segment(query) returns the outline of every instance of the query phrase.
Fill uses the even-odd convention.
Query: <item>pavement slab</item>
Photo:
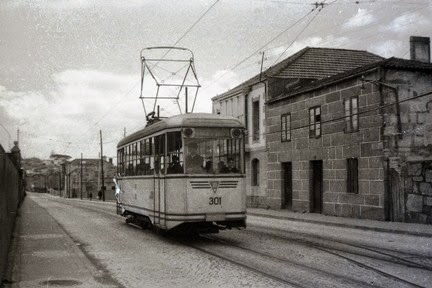
[[[7,283],[3,286],[12,288],[19,287],[23,288],[32,287],[117,287],[116,283],[110,283],[104,279],[103,272],[98,270],[84,254],[79,247],[61,226],[49,215],[47,211],[32,200],[31,197],[26,197],[23,203],[17,220],[11,247],[8,268],[10,274]]]

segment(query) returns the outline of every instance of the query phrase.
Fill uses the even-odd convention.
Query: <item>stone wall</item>
[[[425,223],[432,224],[432,161],[423,161],[421,162],[412,162],[405,166],[406,167],[402,172],[402,176],[404,180],[404,190],[406,199],[405,216],[405,221],[408,222]]]
[[[382,134],[383,120],[377,108],[381,102],[379,89],[371,83],[365,83],[359,78],[344,81],[325,88],[295,96],[282,101],[268,104],[266,113],[267,117],[268,167],[268,195],[282,203],[282,162],[292,162],[293,176],[293,203],[292,207],[293,211],[310,212],[311,202],[311,161],[318,160],[323,160],[323,214],[384,220],[384,170]],[[359,116],[359,131],[350,133],[344,131],[345,123],[343,119],[344,113],[343,101],[357,95],[359,102],[359,113],[366,112]],[[347,193],[347,158],[358,158],[358,172],[359,185],[358,194]],[[322,135],[318,138],[309,138],[309,108],[320,105],[321,111]],[[288,142],[281,142],[280,131],[281,127],[280,116],[286,113],[291,113],[291,134],[292,140]],[[280,209],[280,204],[271,207]],[[368,75],[372,78],[377,75]]]
[[[14,156],[10,153],[6,153],[2,146],[0,144],[0,284],[3,278],[7,262],[7,256],[9,249],[10,239],[11,239],[16,217],[17,215],[18,207],[24,196],[22,177],[20,169],[16,164],[19,163],[19,159],[13,159]],[[19,153],[18,156],[20,158]]]

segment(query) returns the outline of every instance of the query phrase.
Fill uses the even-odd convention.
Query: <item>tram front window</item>
[[[240,139],[188,139],[185,141],[186,151],[185,165],[187,174],[210,174],[233,173],[241,173],[243,170],[240,157]]]

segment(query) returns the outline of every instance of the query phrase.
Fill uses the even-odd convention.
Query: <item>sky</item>
[[[171,46],[188,48],[192,52],[198,81],[201,86],[198,92],[194,112],[211,112],[211,98],[232,88],[259,73],[264,53],[263,70],[270,67],[307,46],[363,50],[385,57],[409,58],[409,36],[432,37],[432,0],[331,0],[323,1],[293,0],[194,0],[186,1],[160,0],[1,0],[0,5],[0,143],[7,152],[18,138],[22,156],[48,159],[51,153],[65,154],[75,158],[97,158],[100,152],[100,131],[102,131],[103,155],[115,158],[117,144],[123,137],[145,126],[145,115],[140,96],[141,67],[140,52],[145,47]],[[152,62],[150,68],[168,73],[165,81],[181,80],[186,70],[173,62]],[[174,100],[159,101],[161,116],[170,116],[180,113]],[[155,82],[145,73],[143,96],[155,96]],[[164,59],[190,59],[190,54],[182,55],[173,49]],[[147,114],[152,110],[153,100],[147,98],[144,102]],[[144,50],[146,59],[151,57],[154,50]],[[177,90],[164,91],[168,96],[176,95]],[[313,3],[325,3],[318,7]]]

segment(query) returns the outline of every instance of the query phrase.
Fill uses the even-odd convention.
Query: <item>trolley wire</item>
[[[136,88],[140,82],[141,81],[138,81],[123,95],[119,97],[117,102],[112,105],[93,125],[94,126],[95,126],[101,122],[109,113],[111,111],[117,106],[120,104],[124,97],[128,96],[132,91],[132,90]],[[174,44],[173,46],[176,46],[193,28],[203,19],[205,15],[207,15],[210,10],[220,1],[216,0],[202,15],[198,18]],[[169,52],[168,50],[162,58],[163,59]],[[92,128],[91,126],[86,132],[90,131]],[[158,64],[156,63],[153,65],[155,66]]]
[[[309,21],[303,28],[296,36],[291,42],[285,49],[278,57],[273,63],[271,66],[274,66],[285,53],[294,43],[307,28],[314,20],[318,15],[319,13],[322,9],[318,9],[317,12]]]
[[[247,60],[254,56],[257,52],[262,51],[262,49],[279,37],[284,33],[294,26],[299,22],[305,18],[317,8],[322,5],[321,11],[325,6],[329,6],[336,3],[339,4],[346,4],[353,5],[351,4],[374,3],[378,4],[389,3],[393,3],[393,1],[386,1],[382,2],[372,1],[359,1],[341,2],[341,0],[335,0],[330,3],[325,3],[326,0],[322,2],[306,3],[317,7],[315,8],[296,22],[291,26],[286,29],[276,36],[250,55],[235,65],[229,68],[216,79],[212,81],[203,88],[207,88],[217,82],[227,74],[235,69]],[[414,3],[402,1],[398,1],[394,4],[411,4],[424,5],[430,2],[424,2],[420,3],[414,2]],[[416,8],[405,13],[401,15],[404,15],[416,11],[423,8]],[[368,26],[368,27],[357,30],[358,31],[364,30],[373,27],[372,24],[376,26],[375,22]],[[300,2],[296,3],[289,3],[292,4],[300,4]],[[282,53],[283,55],[289,47]],[[271,65],[273,66],[277,61],[277,60]],[[296,41],[294,40],[290,45],[291,45]],[[301,33],[295,38],[297,39]],[[332,26],[337,28],[337,25]],[[279,2],[285,2],[284,0]],[[385,18],[391,18],[390,16]],[[265,51],[270,50],[269,48]],[[306,28],[302,29],[305,30]],[[346,35],[346,33],[343,34]]]
[[[263,45],[257,49],[252,53],[248,56],[236,64],[229,68],[216,79],[211,82],[203,88],[207,88],[212,85],[218,81],[229,72],[235,69],[259,52],[269,44],[289,30],[293,28],[295,26],[312,13],[315,9],[313,9],[299,19],[294,23],[279,33],[268,41]]]

